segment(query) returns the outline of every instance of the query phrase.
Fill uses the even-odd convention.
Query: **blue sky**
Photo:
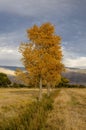
[[[50,22],[54,25],[56,29],[56,33],[62,37],[62,47],[64,58],[63,56],[63,61],[65,65],[65,66],[72,67],[86,68],[86,0],[0,0],[0,65],[9,65],[18,66],[22,65],[20,61],[21,55],[18,51],[18,48],[21,42],[26,41],[27,41],[27,38],[26,29],[29,28],[35,24],[39,25],[45,22]]]

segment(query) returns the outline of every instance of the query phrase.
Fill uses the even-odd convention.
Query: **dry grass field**
[[[76,89],[70,88],[72,89],[61,89],[61,90],[58,97],[56,97],[54,104],[54,108],[50,114],[49,113],[46,125],[46,130],[86,130],[86,89]]]
[[[18,89],[14,88],[13,89],[7,88],[8,89],[4,88],[0,88],[0,122],[4,121],[4,119],[8,119],[7,120],[12,117],[17,115],[22,108],[29,103],[30,103],[35,100],[36,100],[36,98],[38,94],[38,89],[33,89],[35,90],[31,89],[26,89],[28,88],[24,89],[26,88],[19,89],[21,88]]]
[[[53,106],[54,106],[53,110],[49,112],[46,122],[46,126],[44,130],[86,130],[86,91],[85,87],[84,89],[77,88],[79,89],[73,88],[67,88],[63,89],[60,89],[59,93],[55,98]],[[36,98],[38,94],[38,89],[23,89],[25,88],[19,89],[15,89],[17,88],[12,89],[8,88],[8,89],[1,88],[0,91],[0,123],[4,124],[4,120],[8,120],[12,118],[17,115],[18,115],[19,111],[27,105],[27,103],[32,103]]]

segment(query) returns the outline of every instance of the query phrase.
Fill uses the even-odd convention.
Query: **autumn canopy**
[[[42,85],[42,84],[47,85],[45,86],[49,89],[50,86],[54,86],[60,82],[61,78],[61,72],[63,71],[64,67],[62,63],[62,58],[61,41],[61,37],[57,35],[56,35],[54,26],[50,23],[45,23],[40,26],[35,25],[29,29],[27,31],[28,42],[27,43],[23,43],[21,44],[19,49],[22,55],[22,62],[25,67],[26,72],[24,73],[23,73],[26,80],[29,85],[29,82],[34,81],[32,82],[36,84],[35,85],[39,84],[40,90],[40,95],[41,97]],[[17,70],[17,74],[18,76],[18,72]]]

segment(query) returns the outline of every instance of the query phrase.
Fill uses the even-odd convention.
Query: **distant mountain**
[[[24,67],[11,66],[0,66],[0,68],[3,68],[15,71],[18,67],[19,68],[23,70],[24,70]]]
[[[7,74],[7,75],[11,82],[18,82],[16,79],[15,75],[15,71],[18,67],[19,68],[23,70],[24,70],[24,67],[11,66],[0,66],[0,72],[3,73]]]
[[[63,76],[69,79],[71,84],[77,84],[86,85],[86,69],[70,68],[66,68],[66,71],[62,73]]]
[[[4,68],[2,67],[0,67],[0,73],[4,73],[8,75],[15,75],[13,70]]]
[[[75,72],[82,73],[86,73],[86,69],[74,68],[70,68],[66,67],[66,72]]]
[[[66,67],[66,71],[62,73],[63,76],[69,79],[71,84],[77,84],[86,85],[86,69],[72,68]],[[6,73],[12,82],[16,81],[15,80],[15,76],[14,71],[18,68],[22,69],[23,71],[24,69],[24,67],[10,66],[0,66],[0,72]]]

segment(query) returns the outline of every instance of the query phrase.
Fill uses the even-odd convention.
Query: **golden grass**
[[[38,94],[39,90],[37,89],[0,89],[0,104],[1,102],[0,109],[0,130],[41,130],[41,128],[44,128],[47,115],[48,111],[52,109],[52,106],[53,98],[48,98],[45,94],[40,102],[37,99],[36,101],[36,97],[38,97]],[[47,90],[43,90],[43,93],[47,92],[45,91]]]
[[[46,125],[46,130],[86,130],[86,89],[61,89],[61,90],[58,97],[55,100],[54,104],[54,108],[50,114],[49,113]]]
[[[47,117],[46,126],[45,130],[86,130],[86,89],[76,89],[68,88],[66,89],[61,89],[57,95],[57,97],[55,94],[55,100],[53,105],[54,107],[52,111],[51,110]],[[14,117],[19,115],[17,114],[23,109],[21,108],[25,108],[25,105],[29,104],[27,103],[32,103],[36,98],[38,96],[39,90],[37,89],[32,89],[24,88],[20,89],[8,88],[7,89],[1,88],[0,91],[0,123],[2,123],[3,125],[4,119],[10,120]],[[46,90],[43,91],[46,92]]]
[[[10,89],[12,88],[9,88],[5,89],[7,88],[0,88],[0,122],[3,118],[4,121],[4,118],[8,118],[7,119],[17,115],[19,113],[20,109],[21,109],[27,105],[27,104],[32,102],[32,101],[36,100],[36,98],[38,95],[38,89],[33,89],[35,90],[26,88],[19,89],[21,88],[18,89],[14,88]]]

